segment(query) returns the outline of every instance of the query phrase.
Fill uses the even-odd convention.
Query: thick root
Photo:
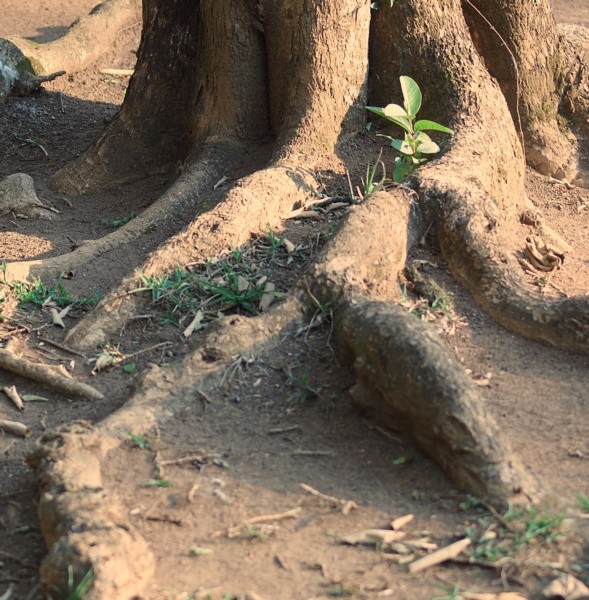
[[[387,278],[393,284],[404,265],[406,248],[419,237],[419,223],[401,192],[393,194],[379,193],[356,210],[324,252],[314,269],[310,288],[321,303],[335,300],[335,334],[343,361],[354,366],[359,381],[352,391],[358,406],[374,413],[387,423],[403,426],[420,449],[433,458],[456,485],[497,505],[516,499],[527,501],[538,497],[539,486],[513,455],[497,424],[484,412],[484,398],[465,373],[463,367],[452,357],[448,348],[437,339],[432,329],[396,306],[371,300],[364,291]],[[366,232],[371,232],[370,242],[366,248]],[[380,247],[383,253],[375,260]]]
[[[231,245],[238,247],[270,229],[279,228],[284,220],[311,197],[317,185],[312,175],[306,170],[276,165],[255,173],[239,181],[227,194],[222,202],[215,208],[197,218],[186,230],[171,239],[154,253],[139,270],[148,275],[161,274],[171,271],[177,266],[212,258],[226,252]],[[122,330],[129,319],[141,311],[144,301],[135,295],[129,295],[128,291],[136,287],[137,277],[129,276],[68,334],[68,342],[79,349],[90,349],[102,345]]]
[[[93,584],[90,592],[83,597],[89,600],[127,600],[140,594],[154,573],[154,559],[146,542],[125,519],[113,493],[102,488],[101,465],[103,451],[100,437],[87,422],[74,422],[53,432],[45,433],[38,442],[38,448],[28,460],[36,473],[41,493],[38,508],[39,521],[49,553],[42,562],[40,575],[43,598],[62,598],[68,591],[68,583],[71,571],[76,586],[87,576],[92,578]]]
[[[47,279],[54,279],[65,273],[74,273],[91,260],[101,255],[131,242],[169,219],[171,215],[193,207],[198,211],[199,202],[206,204],[201,210],[207,209],[206,200],[209,196],[204,194],[212,189],[215,183],[238,158],[238,149],[219,145],[205,149],[195,164],[182,175],[162,196],[140,215],[119,229],[99,239],[87,241],[70,253],[42,260],[15,262],[7,264],[6,275],[8,279],[23,280],[28,277],[35,276]]]
[[[17,46],[30,61],[36,75],[46,75],[59,71],[75,72],[82,69],[94,61],[111,47],[122,28],[132,22],[140,19],[140,8],[138,0],[106,0],[94,8],[90,14],[75,21],[64,36],[54,41],[40,45],[19,37],[10,37],[9,40]]]
[[[461,194],[454,186],[449,189],[439,183],[425,192],[425,196],[437,206],[437,233],[440,246],[452,273],[465,284],[479,305],[505,328],[527,338],[545,343],[564,350],[589,353],[589,297],[563,298],[547,298],[529,289],[528,284],[516,274],[521,272],[521,267],[509,248],[502,247],[500,235],[495,235],[493,231],[500,224],[492,218],[494,200],[483,195],[477,198],[464,190]]]

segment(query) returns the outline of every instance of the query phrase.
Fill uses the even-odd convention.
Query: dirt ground
[[[413,576],[395,554],[339,543],[342,537],[361,530],[389,528],[392,519],[411,513],[415,518],[406,528],[412,538],[425,538],[441,546],[465,536],[466,527],[480,525],[481,514],[468,498],[456,491],[434,463],[415,450],[400,431],[387,431],[352,406],[349,391],[354,378],[335,361],[328,324],[284,339],[278,350],[268,355],[238,357],[215,393],[196,397],[166,423],[129,442],[106,464],[105,485],[116,489],[129,520],[148,541],[157,559],[156,578],[141,598],[149,600],[201,598],[316,599],[333,597],[419,599],[458,597],[451,593],[519,591],[532,600],[557,568],[546,568],[546,562],[567,564],[582,577],[589,578],[589,558],[570,537],[546,549],[533,547],[529,566],[514,573],[473,566],[441,566]],[[422,261],[427,274],[455,296],[448,312],[426,311],[425,315],[484,391],[489,413],[499,422],[517,455],[550,492],[549,510],[575,513],[579,495],[589,496],[589,371],[586,357],[562,353],[507,333],[488,318],[447,274],[442,258],[420,249],[412,258]],[[114,47],[90,68],[46,84],[43,93],[9,100],[0,110],[0,178],[21,171],[33,176],[39,198],[59,211],[54,221],[22,220],[5,214],[0,220],[0,258],[7,261],[56,256],[114,229],[118,221],[139,213],[162,193],[171,180],[160,176],[95,196],[66,198],[49,190],[47,179],[95,138],[123,100],[127,78],[101,74],[104,68],[133,68],[140,31],[140,20],[122,31]],[[27,329],[5,322],[0,332],[0,345],[40,362],[65,366],[77,379],[89,382],[105,394],[106,401],[74,400],[0,370],[0,386],[16,385],[22,394],[34,394],[48,400],[28,403],[22,415],[6,400],[0,400],[0,419],[23,421],[33,432],[26,440],[0,432],[0,599],[38,599],[38,568],[45,551],[36,516],[36,482],[24,458],[47,428],[80,418],[97,423],[124,404],[145,370],[177,360],[199,345],[200,333],[185,339],[181,328],[162,324],[154,306],[110,343],[126,356],[135,352],[134,367],[91,374],[92,364],[51,344],[63,340],[63,330],[50,324],[49,307],[26,306],[13,317]],[[565,186],[530,171],[527,184],[529,197],[572,248],[561,269],[549,278],[528,275],[546,294],[589,295],[589,191]],[[290,221],[282,234],[298,246],[295,260],[267,239],[246,258],[272,277],[280,291],[286,291],[347,210],[343,207],[312,221]],[[118,251],[106,254],[62,283],[72,297],[87,297],[105,293],[141,264],[147,255],[191,217],[188,212]],[[4,0],[0,36],[18,34],[43,42],[57,38],[75,18],[91,9],[95,0]],[[553,0],[558,20],[589,26],[587,0]],[[345,177],[325,171],[327,193],[346,193]],[[359,507],[344,515],[340,504],[303,490],[301,483],[333,498],[354,501]],[[352,142],[366,147],[367,161],[379,152],[368,132]],[[64,320],[68,329],[83,315],[84,309],[73,309]],[[285,517],[247,523],[251,518],[296,510]],[[158,470],[163,460],[187,459]],[[350,177],[358,184],[364,165]],[[240,177],[240,171],[226,174],[230,180]],[[416,308],[411,293],[406,305]]]

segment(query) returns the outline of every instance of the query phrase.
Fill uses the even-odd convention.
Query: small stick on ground
[[[409,564],[409,573],[414,574],[431,567],[442,563],[454,558],[464,551],[471,543],[471,539],[465,538],[428,555]]]
[[[267,434],[271,435],[274,435],[292,432],[301,430],[301,427],[298,425],[293,425],[295,426],[291,426],[283,428],[276,428],[268,430]]]
[[[81,353],[75,350],[57,342],[48,338],[38,335],[37,337],[39,341],[52,346],[65,352],[80,357],[85,360],[87,357]]]
[[[162,342],[141,350],[125,355],[126,359],[134,358],[140,355],[162,347],[165,347],[173,345],[173,343],[168,341],[166,342]]]
[[[28,437],[31,433],[30,429],[26,425],[22,423],[12,421],[4,420],[0,420],[0,428],[6,431],[22,437]]]
[[[262,515],[248,519],[243,522],[244,525],[250,525],[273,522],[285,520],[290,519],[297,519],[301,511],[301,507],[296,507],[288,511],[282,513]]]
[[[340,508],[343,514],[346,515],[352,510],[357,509],[358,507],[357,503],[353,501],[338,498],[324,494],[306,484],[302,483],[301,482],[300,486],[303,490],[312,495],[330,503],[335,507]]]
[[[85,397],[91,400],[104,400],[105,396],[100,392],[91,386],[74,380],[57,373],[55,370],[45,365],[34,363],[22,357],[19,357],[5,350],[0,349],[0,368],[9,371],[27,379],[39,382],[65,394]]]

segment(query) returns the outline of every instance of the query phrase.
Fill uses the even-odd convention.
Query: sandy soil
[[[285,341],[278,352],[237,361],[214,396],[194,399],[181,414],[146,435],[150,448],[140,448],[131,440],[113,456],[104,475],[106,485],[116,489],[130,520],[149,542],[158,560],[157,577],[143,600],[246,597],[285,600],[339,597],[415,600],[450,596],[447,590],[498,592],[508,587],[535,599],[551,572],[523,577],[520,583],[483,568],[450,566],[433,569],[418,578],[373,548],[341,545],[338,538],[362,529],[387,527],[393,518],[410,513],[416,518],[407,528],[418,538],[424,530],[439,546],[455,540],[481,516],[473,509],[458,509],[468,499],[454,490],[433,462],[415,450],[400,431],[389,432],[352,408],[349,393],[353,378],[334,361],[328,326]],[[161,177],[86,198],[64,198],[47,188],[48,177],[92,141],[123,100],[127,80],[100,74],[105,67],[132,68],[140,31],[139,22],[122,32],[115,46],[94,66],[46,85],[43,94],[11,99],[0,110],[0,178],[18,171],[33,175],[40,199],[60,211],[56,221],[15,220],[5,215],[0,221],[0,258],[7,260],[53,256],[113,229],[113,221],[142,211],[170,182]],[[450,278],[440,257],[420,250],[413,258],[426,261],[427,273],[454,295],[453,326],[442,333],[449,349],[483,386],[489,410],[505,431],[515,451],[551,492],[555,511],[575,504],[577,495],[589,495],[589,374],[586,357],[564,354],[507,333],[488,319]],[[12,326],[0,330],[0,344],[42,362],[65,365],[76,377],[90,382],[108,396],[103,403],[67,399],[29,382],[0,371],[0,386],[15,385],[24,393],[46,397],[48,402],[30,402],[21,415],[6,401],[0,402],[0,419],[22,420],[32,429],[32,437],[22,440],[0,433],[0,595],[14,583],[12,599],[37,599],[38,566],[45,552],[35,513],[35,481],[24,459],[43,430],[77,418],[98,422],[123,404],[149,363],[164,365],[199,346],[199,334],[186,341],[174,326],[162,326],[156,316],[135,322],[111,342],[126,354],[169,341],[169,345],[138,355],[133,373],[119,369],[90,376],[92,365],[39,339],[62,340],[62,331],[48,325],[48,310],[28,307],[17,316],[34,333],[16,332]],[[528,194],[573,248],[561,269],[551,279],[545,293],[589,294],[589,192],[554,183],[529,172]],[[4,0],[0,36],[17,33],[44,42],[62,34],[66,25],[95,4],[87,0]],[[109,253],[63,284],[75,296],[103,295],[189,218],[189,213],[146,235],[120,252]],[[290,224],[284,235],[301,245],[305,259],[313,255],[344,210],[315,221]],[[279,289],[286,290],[304,261],[292,266],[282,249],[267,262]],[[589,10],[585,0],[554,0],[558,20],[589,25]],[[345,515],[328,501],[302,491],[302,483],[331,496],[356,502],[360,508]],[[296,517],[253,527],[241,525],[254,516],[281,513],[300,506]],[[574,548],[567,543],[552,548],[551,560],[568,560]],[[194,460],[156,472],[159,461],[195,455]],[[165,477],[171,487],[144,487],[145,481]],[[366,144],[368,159],[377,154],[367,133],[358,143]],[[84,311],[76,310],[65,319],[70,328]],[[431,326],[444,328],[444,315],[435,314]],[[202,556],[194,547],[212,551]],[[358,182],[362,168],[351,175]],[[589,559],[577,556],[580,566]],[[334,186],[346,185],[334,177]]]

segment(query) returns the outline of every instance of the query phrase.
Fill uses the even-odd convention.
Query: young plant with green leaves
[[[392,180],[399,184],[418,167],[440,151],[440,146],[430,138],[426,131],[435,131],[453,135],[453,130],[434,121],[424,119],[416,120],[422,104],[422,93],[417,83],[411,78],[407,76],[401,76],[400,81],[404,101],[403,106],[396,104],[390,104],[383,108],[369,106],[365,108],[370,111],[390,121],[402,128],[405,132],[403,139],[394,138],[388,135],[378,134],[390,140],[390,145],[400,154],[395,159],[395,167]]]

